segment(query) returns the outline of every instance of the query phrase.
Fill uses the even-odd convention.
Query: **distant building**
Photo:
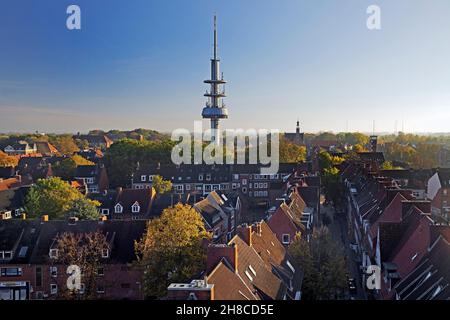
[[[298,145],[304,145],[305,143],[304,138],[304,134],[300,129],[300,124],[299,120],[297,120],[296,127],[296,132],[294,133],[284,133],[284,138]]]
[[[73,136],[73,139],[83,141],[84,139],[88,143],[90,148],[99,148],[103,150],[104,150],[110,147],[113,143],[113,142],[107,135],[103,134],[92,134],[82,135],[78,133],[77,135]]]
[[[4,150],[5,153],[9,155],[27,155],[35,153],[37,153],[37,147],[35,143],[33,144],[29,144],[28,142],[24,141],[18,141],[18,142],[11,145],[6,146]]]

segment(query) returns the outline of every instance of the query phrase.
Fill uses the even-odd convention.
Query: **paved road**
[[[328,207],[322,206],[321,212],[329,214],[333,218],[332,221],[333,221],[329,227],[331,233],[334,240],[339,243],[342,248],[345,255],[349,277],[356,279],[357,293],[353,297],[354,299],[361,300],[365,300],[367,299],[365,291],[362,288],[360,279],[362,278],[359,269],[354,252],[350,247],[349,234],[347,218],[345,214],[340,214],[336,213],[332,207]]]

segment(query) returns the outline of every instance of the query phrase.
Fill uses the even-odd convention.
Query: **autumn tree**
[[[104,234],[98,231],[89,233],[64,233],[57,236],[56,241],[57,257],[53,262],[53,264],[66,266],[75,265],[79,267],[81,272],[81,277],[80,282],[84,288],[83,292],[75,287],[71,290],[65,286],[59,290],[59,298],[64,299],[95,299],[97,295],[97,288],[98,270],[102,267],[104,258],[104,252],[110,249]]]
[[[5,153],[1,151],[0,152],[0,167],[16,167],[18,163],[18,159],[16,157],[10,156]]]
[[[300,146],[290,141],[283,137],[280,137],[279,148],[279,161],[282,163],[295,163],[302,162],[306,161],[306,146]]]
[[[38,217],[42,215],[49,215],[49,217],[53,219],[58,218],[64,218],[67,213],[72,207],[74,201],[86,197],[77,190],[78,189],[71,187],[69,183],[62,180],[58,177],[51,177],[53,178],[40,179],[32,186],[27,194],[25,201],[25,211],[32,217]]]
[[[302,299],[307,300],[333,300],[343,298],[343,294],[346,287],[346,264],[342,250],[332,238],[326,226],[319,229],[315,229],[312,236],[310,243],[298,236],[289,248],[289,252],[298,265],[300,265],[304,273],[304,278],[302,288]]]
[[[206,253],[204,248],[201,244],[203,239],[210,239],[211,235],[205,230],[204,224],[201,216],[195,209],[188,205],[178,204],[173,207],[168,208],[163,211],[161,216],[148,222],[147,229],[142,239],[136,245],[136,250],[139,260],[139,265],[144,269],[143,288],[146,297],[157,298],[165,296],[168,285],[174,282],[184,282],[205,268]]]
[[[48,139],[50,140],[49,142],[53,144],[59,152],[60,153],[64,155],[71,155],[78,151],[79,151],[79,149],[71,135],[65,134],[63,135],[52,136]]]

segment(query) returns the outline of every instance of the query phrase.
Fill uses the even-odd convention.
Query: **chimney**
[[[253,227],[254,230],[257,235],[261,236],[262,232],[262,222],[258,222],[254,224]]]
[[[246,224],[242,224],[244,225],[240,225],[237,229],[237,233],[245,243],[251,247],[252,245],[252,227]]]
[[[49,220],[49,216],[48,215],[44,215],[41,217],[41,221],[44,222],[50,221]]]
[[[238,250],[236,244],[229,245],[231,246],[225,245],[212,245],[208,247],[207,252],[207,267],[206,271],[208,275],[217,265],[224,257],[226,259],[227,263],[229,263],[233,271],[237,274],[238,268]]]

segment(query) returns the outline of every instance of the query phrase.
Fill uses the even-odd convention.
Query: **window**
[[[245,273],[249,280],[252,281],[253,281],[253,278],[247,270],[246,269]]]
[[[206,175],[206,180],[209,181],[211,180],[211,175],[209,174]]]
[[[239,174],[234,174],[233,177],[234,180],[238,180],[239,178]]]
[[[256,276],[256,272],[252,266],[250,264],[249,266],[249,270],[254,274],[252,275]]]
[[[146,181],[146,175],[141,175],[141,181],[144,182]]]
[[[102,258],[108,258],[109,256],[109,250],[107,249],[102,249]]]
[[[58,290],[58,288],[57,284],[50,284],[50,294],[54,295],[57,294]]]
[[[93,184],[94,182],[94,178],[87,178],[86,181],[87,184]]]
[[[97,270],[97,275],[100,276],[104,276],[104,268],[103,267],[99,267]]]
[[[191,190],[191,187],[188,183],[186,186],[186,190],[189,191]]]
[[[123,211],[123,206],[120,204],[116,204],[115,209],[115,213],[122,213]]]
[[[247,193],[247,188],[245,187],[243,187],[242,190],[243,193]]]
[[[1,268],[1,272],[0,275],[4,277],[14,277],[21,276],[22,274],[22,269],[20,268]]]
[[[102,208],[101,211],[102,215],[106,215],[105,216],[109,215],[109,209]]]
[[[50,273],[51,277],[57,277],[58,271],[57,266],[50,266]]]
[[[199,182],[200,181],[203,181],[203,176],[201,173],[198,177]]]
[[[290,270],[294,273],[295,273],[295,269],[292,265],[288,259],[287,264]]]
[[[289,244],[290,242],[290,235],[288,234],[283,234],[282,237],[282,243],[285,244]]]
[[[97,293],[101,294],[105,293],[105,290],[104,285],[100,284],[98,284],[97,287]]]
[[[36,281],[35,280],[36,287],[40,287],[42,286],[43,276],[42,271],[42,267],[36,267],[35,273]]]
[[[247,179],[242,179],[242,185],[247,185]]]
[[[12,252],[10,251],[4,251],[3,258],[5,260],[11,260],[12,258]]]
[[[132,213],[139,213],[140,211],[140,207],[138,203],[137,202],[133,204],[132,207]]]
[[[49,255],[51,257],[49,258],[56,259],[58,258],[58,249],[50,249]]]

